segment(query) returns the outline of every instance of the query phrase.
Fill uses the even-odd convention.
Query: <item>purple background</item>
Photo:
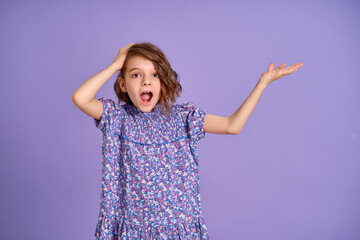
[[[168,57],[174,70],[178,72],[184,92],[177,102],[191,101],[211,114],[230,116],[245,100],[271,61],[276,67],[285,62],[289,66],[301,61],[305,65],[295,73],[275,81],[266,88],[257,106],[239,135],[222,135],[207,133],[199,143],[202,209],[211,239],[280,240],[351,240],[360,239],[360,139],[359,82],[360,2],[355,0],[319,1],[155,1],[0,1],[1,42],[0,46],[1,110],[1,190],[0,239],[93,239],[99,211],[101,182],[101,154],[102,134],[95,126],[92,118],[80,111],[72,102],[72,93],[87,79],[111,64],[120,48],[131,42],[149,41],[160,47]],[[116,99],[113,89],[114,75],[95,96]]]

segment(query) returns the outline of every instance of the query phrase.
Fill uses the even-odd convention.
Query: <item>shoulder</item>
[[[181,111],[185,112],[198,111],[203,111],[205,110],[201,107],[192,102],[188,101],[183,103],[177,104],[177,108]]]
[[[123,114],[125,113],[124,109],[126,108],[126,104],[120,105],[122,104],[118,103],[114,100],[110,98],[102,97],[98,98],[98,100],[102,102],[103,106],[103,112],[104,112],[108,114],[114,114],[112,115],[119,114]]]
[[[121,122],[125,113],[123,106],[116,102],[112,99],[104,97],[101,97],[97,99],[102,103],[103,107],[103,111],[100,119],[98,119],[94,118],[94,122],[96,127],[100,129],[103,133],[111,131],[113,128]]]
[[[189,111],[195,108],[199,108],[192,102],[188,101],[187,102],[179,103],[174,105],[174,106],[177,110],[182,111],[184,112]]]
[[[97,99],[102,102],[104,106],[110,107],[112,108],[116,108],[118,104],[112,99],[104,97],[101,97]]]
[[[196,142],[203,138],[205,136],[204,127],[204,122],[206,114],[206,113],[203,109],[192,102],[188,101],[180,104],[177,106],[180,112],[181,118],[182,116],[182,121],[186,124],[187,128],[188,135],[190,139],[191,142]]]
[[[178,114],[180,114],[184,120],[195,117],[205,117],[206,113],[203,108],[198,106],[195,103],[188,101],[186,102],[185,102],[174,105],[174,107]]]

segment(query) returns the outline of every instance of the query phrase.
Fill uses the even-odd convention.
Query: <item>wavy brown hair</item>
[[[127,56],[124,62],[123,67],[120,71],[118,76],[114,84],[114,89],[118,99],[119,104],[122,100],[123,101],[133,106],[133,104],[127,92],[124,93],[121,89],[118,81],[119,77],[125,80],[125,73],[127,69],[127,64],[130,58],[134,56],[141,56],[149,60],[153,63],[156,70],[159,76],[161,84],[160,98],[159,100],[161,111],[166,108],[166,113],[169,114],[171,109],[170,103],[174,103],[177,97],[179,97],[182,91],[182,87],[179,81],[179,77],[177,73],[172,69],[170,64],[164,53],[157,47],[151,43],[147,42],[142,43],[137,43],[133,45],[128,49]]]

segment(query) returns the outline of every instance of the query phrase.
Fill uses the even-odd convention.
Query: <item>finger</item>
[[[284,69],[285,71],[285,69],[288,70],[292,71],[295,70],[299,69],[302,65],[303,67],[303,64],[301,63],[297,63],[289,67]]]
[[[297,66],[298,65],[293,65],[284,69],[283,70],[288,72],[292,72],[296,70]]]
[[[303,66],[303,64],[302,63],[298,63],[296,64],[295,64],[292,66],[285,69],[282,69],[282,74],[287,75],[293,73],[299,69],[299,68]]]
[[[275,69],[280,70],[286,65],[286,63],[282,63],[284,64],[280,65]]]
[[[291,68],[297,68],[302,66],[302,64],[301,63],[297,63],[293,65],[292,64]]]
[[[305,64],[301,63],[296,63],[298,64],[298,68],[300,68]]]
[[[290,69],[293,73],[294,72],[298,70],[299,68],[303,66],[303,64],[301,63],[297,63],[293,65]]]
[[[270,64],[268,67],[267,71],[272,71],[274,67],[274,65],[275,64],[271,63]]]
[[[128,49],[136,43],[131,43],[127,45],[124,47],[124,50],[127,50]]]

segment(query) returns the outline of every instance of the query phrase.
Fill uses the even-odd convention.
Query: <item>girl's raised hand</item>
[[[130,44],[129,44],[124,47],[119,49],[118,53],[114,60],[112,64],[116,65],[118,69],[119,70],[123,69],[122,68],[127,55],[128,50],[131,46],[135,44],[136,43],[132,43]]]
[[[282,68],[287,64],[285,63],[283,64],[274,69],[274,64],[272,63],[270,63],[267,72],[262,73],[262,74],[259,81],[261,84],[265,84],[266,87],[269,83],[270,83],[278,79],[295,72],[296,71],[301,67],[303,66],[303,63],[297,63],[289,67],[285,68]]]

